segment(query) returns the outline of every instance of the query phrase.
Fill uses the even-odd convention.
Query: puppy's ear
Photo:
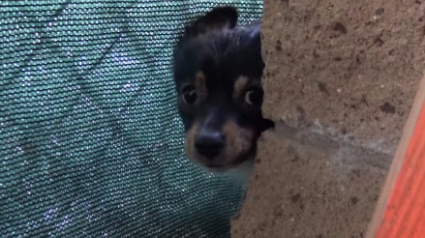
[[[231,29],[235,27],[237,22],[238,17],[238,13],[236,8],[231,6],[225,6],[221,7],[216,7],[214,8],[204,15],[199,17],[194,21],[188,24],[185,29],[185,37],[195,37],[199,35],[204,34],[210,31],[218,30],[223,29]]]

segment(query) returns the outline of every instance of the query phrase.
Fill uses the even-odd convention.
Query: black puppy
[[[183,34],[178,40],[174,53],[174,77],[178,98],[178,110],[184,124],[185,132],[185,149],[188,156],[192,161],[205,167],[212,171],[226,171],[232,169],[241,169],[248,173],[256,154],[256,141],[264,130],[273,127],[273,122],[262,117],[261,107],[263,98],[261,79],[264,67],[261,54],[260,21],[237,29],[238,12],[234,7],[227,6],[225,7],[217,7],[187,24]]]

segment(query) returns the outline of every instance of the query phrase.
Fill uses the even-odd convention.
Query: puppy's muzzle
[[[217,130],[201,129],[198,133],[195,139],[194,145],[197,152],[197,153],[201,155],[211,162],[222,153],[224,148],[225,148],[225,136],[222,132]]]

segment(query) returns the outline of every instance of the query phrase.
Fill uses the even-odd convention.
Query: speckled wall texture
[[[277,124],[277,128],[264,134],[259,143],[259,152],[255,171],[251,178],[250,185],[245,204],[232,226],[232,238],[262,237],[343,238],[361,238],[370,219],[384,179],[399,140],[424,68],[425,56],[425,1],[417,0],[357,0],[265,0],[263,26],[263,56],[266,63],[265,76],[263,80],[266,94],[263,109],[266,117],[273,119]]]

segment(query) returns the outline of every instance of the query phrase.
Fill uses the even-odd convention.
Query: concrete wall
[[[384,179],[397,145],[424,67],[425,49],[425,3],[420,0],[302,0],[264,0],[263,54],[266,64],[265,76],[263,80],[266,94],[263,109],[265,116],[274,120],[277,125],[276,129],[265,133],[260,141],[255,171],[252,176],[244,207],[232,225],[232,238],[288,237],[317,238],[362,238],[370,219]]]

